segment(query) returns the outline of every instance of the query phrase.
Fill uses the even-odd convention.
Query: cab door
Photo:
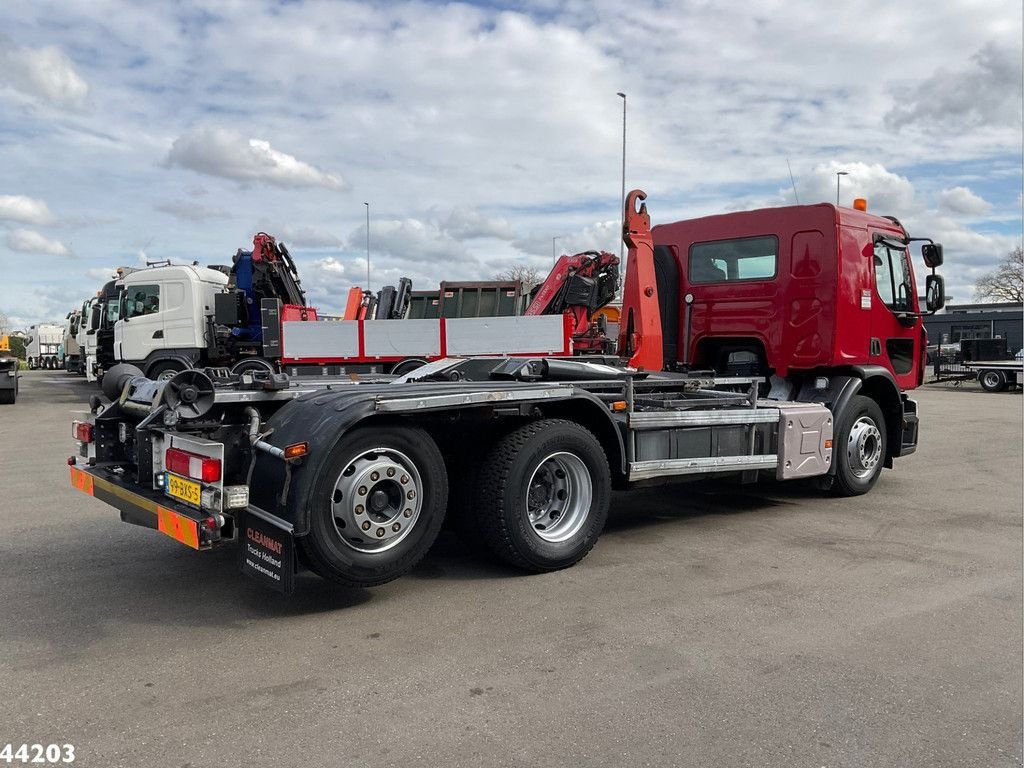
[[[921,358],[920,318],[913,273],[907,246],[880,233],[873,236],[871,273],[874,281],[874,292],[871,316],[870,359],[890,370],[901,388],[911,388],[917,385],[917,367]]]
[[[125,361],[143,361],[153,350],[164,347],[163,337],[164,333],[161,300],[161,286],[157,284],[126,285],[124,289],[121,319],[116,328],[120,331],[121,359]]]

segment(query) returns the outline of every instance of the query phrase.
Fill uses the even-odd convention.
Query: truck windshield
[[[875,243],[874,250],[874,264],[876,288],[879,297],[888,308],[895,312],[909,312],[913,309],[911,304],[912,286],[911,272],[906,248],[896,246],[893,242],[883,240]]]
[[[118,301],[113,299],[108,299],[106,309],[104,323],[104,328],[112,328],[113,326],[120,317],[120,305]]]

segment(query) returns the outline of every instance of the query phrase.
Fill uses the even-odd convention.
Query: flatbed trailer
[[[986,392],[998,392],[1015,387],[1024,379],[1024,360],[996,360],[994,361],[978,361],[964,362],[963,366],[977,376],[979,383]]]

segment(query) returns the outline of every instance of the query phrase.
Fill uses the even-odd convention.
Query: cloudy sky
[[[835,200],[836,171],[843,170],[841,200],[867,196],[872,212],[897,215],[912,233],[945,243],[948,294],[969,302],[973,281],[1022,240],[1022,24],[1020,0],[713,2],[538,0],[480,2],[200,1],[37,0],[0,4],[0,309],[16,326],[60,316],[101,285],[115,267],[162,259],[224,264],[261,229],[279,236],[295,254],[312,301],[324,311],[340,311],[348,287],[366,282],[366,206],[370,202],[371,281],[375,289],[406,274],[422,289],[445,279],[488,279],[513,262],[549,267],[554,236],[559,250],[618,249],[622,107],[617,91],[628,93],[626,186],[646,189],[654,223],[744,208],[792,204],[795,189],[801,203]]]

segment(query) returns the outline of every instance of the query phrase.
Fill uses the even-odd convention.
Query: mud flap
[[[272,589],[286,595],[293,594],[296,570],[293,528],[290,523],[250,504],[243,517],[239,530],[239,566],[242,573]]]

